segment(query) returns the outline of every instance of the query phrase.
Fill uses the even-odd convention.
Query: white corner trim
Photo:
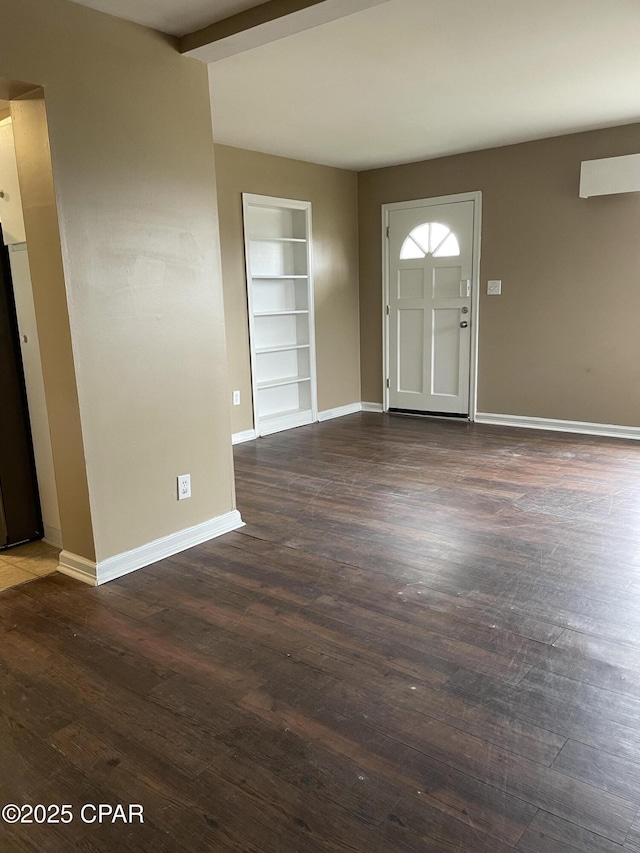
[[[76,554],[63,550],[59,556],[58,571],[75,579],[94,586],[97,585],[97,570],[96,563]]]
[[[484,413],[477,412],[475,420],[477,423],[565,432],[636,440],[640,440],[640,427],[622,426],[616,425],[543,418],[525,416]]]
[[[232,435],[232,445],[234,445],[254,440],[258,437],[255,429],[250,429],[243,431],[239,432]]]
[[[359,402],[354,403],[318,412],[318,421],[320,422],[360,412],[362,409],[362,404]]]
[[[379,413],[383,413],[383,403],[361,402],[361,411],[366,412]]]
[[[63,547],[63,543],[61,530],[50,526],[44,523],[44,536],[43,538],[45,542],[57,548],[62,549]]]
[[[241,516],[237,509],[202,523],[153,541],[130,551],[122,553],[95,563],[66,551],[61,552],[58,571],[93,585],[99,585],[110,581],[192,547],[244,526]]]

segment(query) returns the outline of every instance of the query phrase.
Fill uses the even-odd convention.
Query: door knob
[[[467,328],[469,324],[468,323],[467,321],[461,321],[459,325],[460,325],[461,328]]]

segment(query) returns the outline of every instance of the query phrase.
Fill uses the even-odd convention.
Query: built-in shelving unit
[[[243,194],[246,262],[255,430],[259,436],[314,422],[317,417],[311,233],[311,202]]]

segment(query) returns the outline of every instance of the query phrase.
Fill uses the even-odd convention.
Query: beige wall
[[[241,391],[241,406],[232,408],[233,433],[252,429],[251,382],[241,196],[243,192],[312,201],[312,213],[318,397],[318,409],[322,411],[360,401],[357,220],[357,177],[355,173],[216,144],[216,161],[230,386]]]
[[[640,314],[640,194],[631,194],[588,199],[578,199],[580,161],[639,152],[640,125],[631,125],[360,173],[359,180],[361,297],[361,348],[363,400],[382,401],[381,280],[381,204],[479,190],[483,195],[478,411],[486,412],[640,426],[640,356],[637,327]],[[486,297],[486,279],[503,279],[503,296]]]
[[[66,298],[73,364],[62,371],[69,395],[58,400],[54,429],[61,431],[67,414],[71,419],[69,438],[74,457],[66,471],[60,473],[61,457],[54,444],[55,477],[67,476],[82,488],[83,466],[77,466],[77,452],[83,443],[90,507],[80,508],[74,544],[66,541],[70,520],[62,518],[65,547],[84,556],[101,560],[230,511],[234,504],[233,479],[213,149],[206,66],[180,56],[170,38],[62,0],[0,0],[0,77],[44,87],[66,290],[55,270],[48,283],[59,309]],[[27,220],[38,323],[51,296],[35,257],[44,243]],[[192,500],[176,501],[176,476],[192,474]],[[57,360],[53,339],[44,335],[43,360]],[[74,370],[77,382],[78,430],[74,425],[74,394],[68,383]],[[54,393],[45,362],[46,400]]]

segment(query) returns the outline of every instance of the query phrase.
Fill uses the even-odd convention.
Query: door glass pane
[[[436,251],[440,245],[450,233],[450,229],[443,224],[434,222],[430,226],[430,252],[435,254]]]
[[[400,260],[423,258],[430,253],[435,257],[451,257],[460,255],[460,248],[457,238],[446,225],[436,222],[430,222],[421,224],[414,228],[404,241],[401,248],[400,255]]]
[[[413,229],[410,235],[413,239],[423,251],[425,255],[430,252],[429,243],[430,223],[424,223]]]
[[[400,260],[417,259],[424,258],[425,254],[410,236],[405,239],[401,249],[400,256]]]
[[[433,257],[452,257],[460,255],[460,247],[457,239],[453,233],[449,233],[449,234],[440,245],[433,253]]]

